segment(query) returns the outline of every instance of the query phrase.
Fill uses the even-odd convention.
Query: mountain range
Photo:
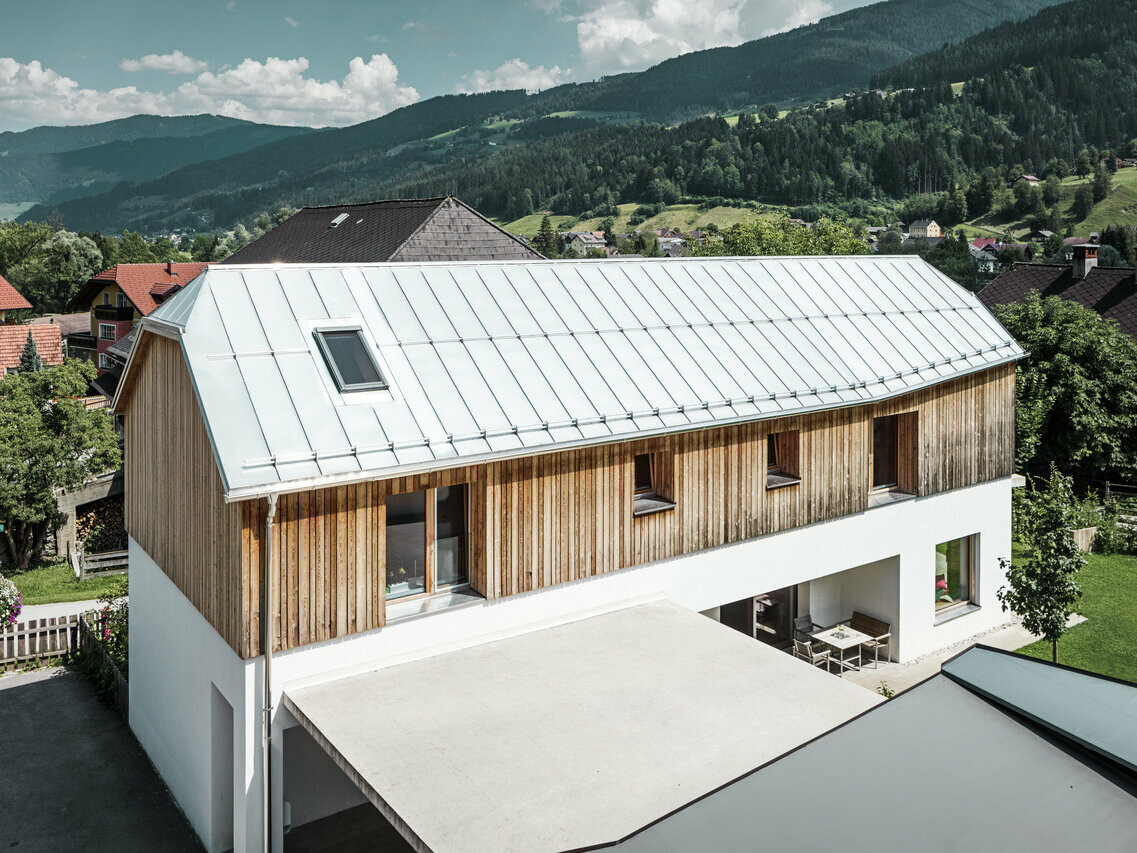
[[[815,24],[738,46],[685,54],[643,71],[561,86],[534,95],[519,91],[435,97],[354,126],[323,131],[255,125],[214,117],[186,117],[189,132],[172,119],[138,117],[85,129],[39,128],[19,134],[0,134],[0,186],[0,201],[39,201],[23,218],[40,220],[56,214],[71,228],[112,231],[130,228],[150,232],[173,229],[208,230],[223,228],[277,206],[364,200],[446,164],[536,145],[545,136],[612,126],[636,127],[644,122],[670,124],[710,112],[725,113],[769,103],[791,106],[867,88],[871,77],[923,53],[965,39],[1004,21],[1017,21],[1053,4],[1051,0],[889,0],[824,19]],[[176,143],[165,133],[147,136],[159,121],[179,129]],[[67,132],[91,145],[63,150]],[[144,120],[136,130],[129,123]]]

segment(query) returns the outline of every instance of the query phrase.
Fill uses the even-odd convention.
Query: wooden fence
[[[87,554],[78,548],[70,552],[69,557],[74,574],[81,581],[95,576],[102,577],[124,575],[128,574],[128,550],[111,551],[94,554]],[[106,568],[118,565],[121,568]]]
[[[79,616],[79,649],[83,656],[91,656],[95,662],[104,666],[113,674],[113,686],[110,692],[110,697],[124,718],[129,720],[129,692],[127,680],[111,659],[99,637],[101,629],[98,613],[90,613]]]
[[[36,619],[20,622],[0,631],[0,671],[18,667],[28,662],[42,658],[61,657],[79,649],[80,616],[73,614],[69,616]]]

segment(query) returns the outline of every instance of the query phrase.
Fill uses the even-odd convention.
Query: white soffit
[[[285,705],[350,775],[368,797],[410,840],[435,853],[482,851],[538,853],[612,842],[882,702],[881,697],[670,602],[660,601],[314,686],[285,691]]]
[[[347,265],[213,266],[142,322],[179,332],[229,498],[239,498],[302,484],[308,486],[717,424],[794,414],[879,400],[1016,359],[1024,353],[977,299],[917,257],[867,256]],[[313,340],[313,328],[344,323],[361,326],[392,389],[391,394],[340,394]]]

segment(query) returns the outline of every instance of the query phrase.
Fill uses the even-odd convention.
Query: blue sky
[[[420,99],[449,92],[510,88],[541,89],[565,81],[593,79],[607,73],[640,69],[680,53],[757,38],[863,4],[864,0],[460,0],[418,0],[414,4],[384,0],[184,0],[178,3],[134,0],[0,1],[0,130],[15,130],[39,124],[83,124],[145,111],[166,114],[211,112],[282,124],[343,125],[364,120]]]

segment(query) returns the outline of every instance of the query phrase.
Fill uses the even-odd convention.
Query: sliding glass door
[[[386,592],[388,600],[430,594],[468,583],[468,528],[467,485],[444,487],[388,496],[386,502]]]

